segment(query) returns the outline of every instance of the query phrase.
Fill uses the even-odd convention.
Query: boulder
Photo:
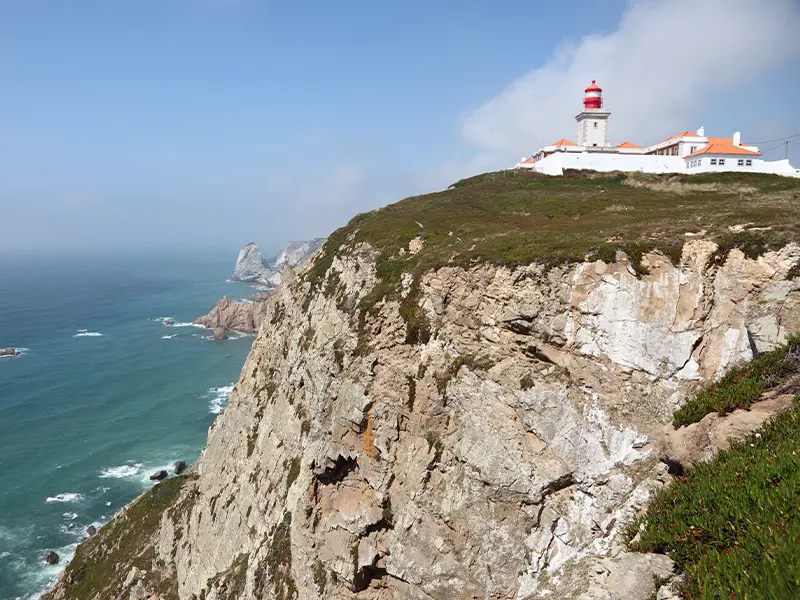
[[[0,349],[0,357],[10,357],[19,355],[20,353],[17,351],[12,347],[9,347],[4,349]]]
[[[227,340],[228,336],[225,329],[222,327],[215,327],[213,335],[213,339],[219,341]]]
[[[167,478],[168,474],[166,470],[160,470],[155,472],[151,475],[149,479],[155,481],[160,481]]]
[[[173,470],[174,474],[178,475],[182,473],[186,469],[186,465],[185,461],[176,461],[173,466]]]
[[[60,559],[59,555],[55,552],[53,551],[49,551],[51,552],[48,552],[44,559],[46,563],[51,564],[49,565],[54,565],[58,564]]]
[[[86,532],[90,537],[96,534],[97,530],[95,526],[91,525],[87,527]]]

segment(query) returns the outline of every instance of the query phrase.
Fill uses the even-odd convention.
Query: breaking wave
[[[82,501],[84,498],[82,494],[76,493],[60,493],[55,496],[51,497],[47,497],[45,501],[47,503],[74,503]]]

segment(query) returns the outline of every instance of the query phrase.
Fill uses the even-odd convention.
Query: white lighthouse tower
[[[593,79],[591,85],[585,89],[584,110],[576,116],[578,126],[577,139],[577,145],[585,147],[603,147],[608,146],[608,122],[610,111],[602,108],[602,90]]]

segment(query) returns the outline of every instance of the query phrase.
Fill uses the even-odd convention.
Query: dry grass
[[[695,193],[719,193],[744,195],[756,193],[759,189],[755,186],[738,183],[724,183],[720,182],[702,183],[697,183],[686,181],[684,176],[674,175],[663,176],[650,174],[632,173],[625,179],[624,184],[632,187],[645,188],[655,192],[663,192],[682,196]]]

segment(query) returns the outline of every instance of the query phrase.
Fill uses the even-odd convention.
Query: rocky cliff
[[[403,227],[425,227],[424,235],[409,235],[388,254],[374,216],[361,216],[335,235],[305,271],[283,283],[265,304],[262,325],[225,412],[210,427],[207,447],[189,475],[156,485],[82,546],[48,599],[149,597],[166,599],[299,598],[425,599],[536,598],[647,600],[654,591],[652,575],[670,576],[673,563],[664,555],[625,552],[625,528],[669,478],[666,462],[675,445],[670,416],[695,386],[800,331],[800,246],[794,241],[771,246],[725,248],[723,239],[708,231],[698,235],[696,222],[678,250],[621,251],[599,258],[553,264],[543,261],[453,260],[461,247],[467,254],[485,240],[475,229],[435,230],[428,212],[392,228],[393,245]],[[405,270],[396,265],[422,264],[441,249],[451,264]],[[523,219],[515,212],[506,217],[510,232]],[[541,222],[552,222],[556,209],[545,207]],[[707,220],[725,228],[725,217],[715,214]],[[577,243],[562,239],[565,252],[575,252]],[[590,226],[607,240],[600,220]],[[408,220],[408,203],[394,209]],[[598,184],[582,183],[596,197]],[[465,202],[476,206],[474,187]],[[614,206],[619,196],[595,208]]]

